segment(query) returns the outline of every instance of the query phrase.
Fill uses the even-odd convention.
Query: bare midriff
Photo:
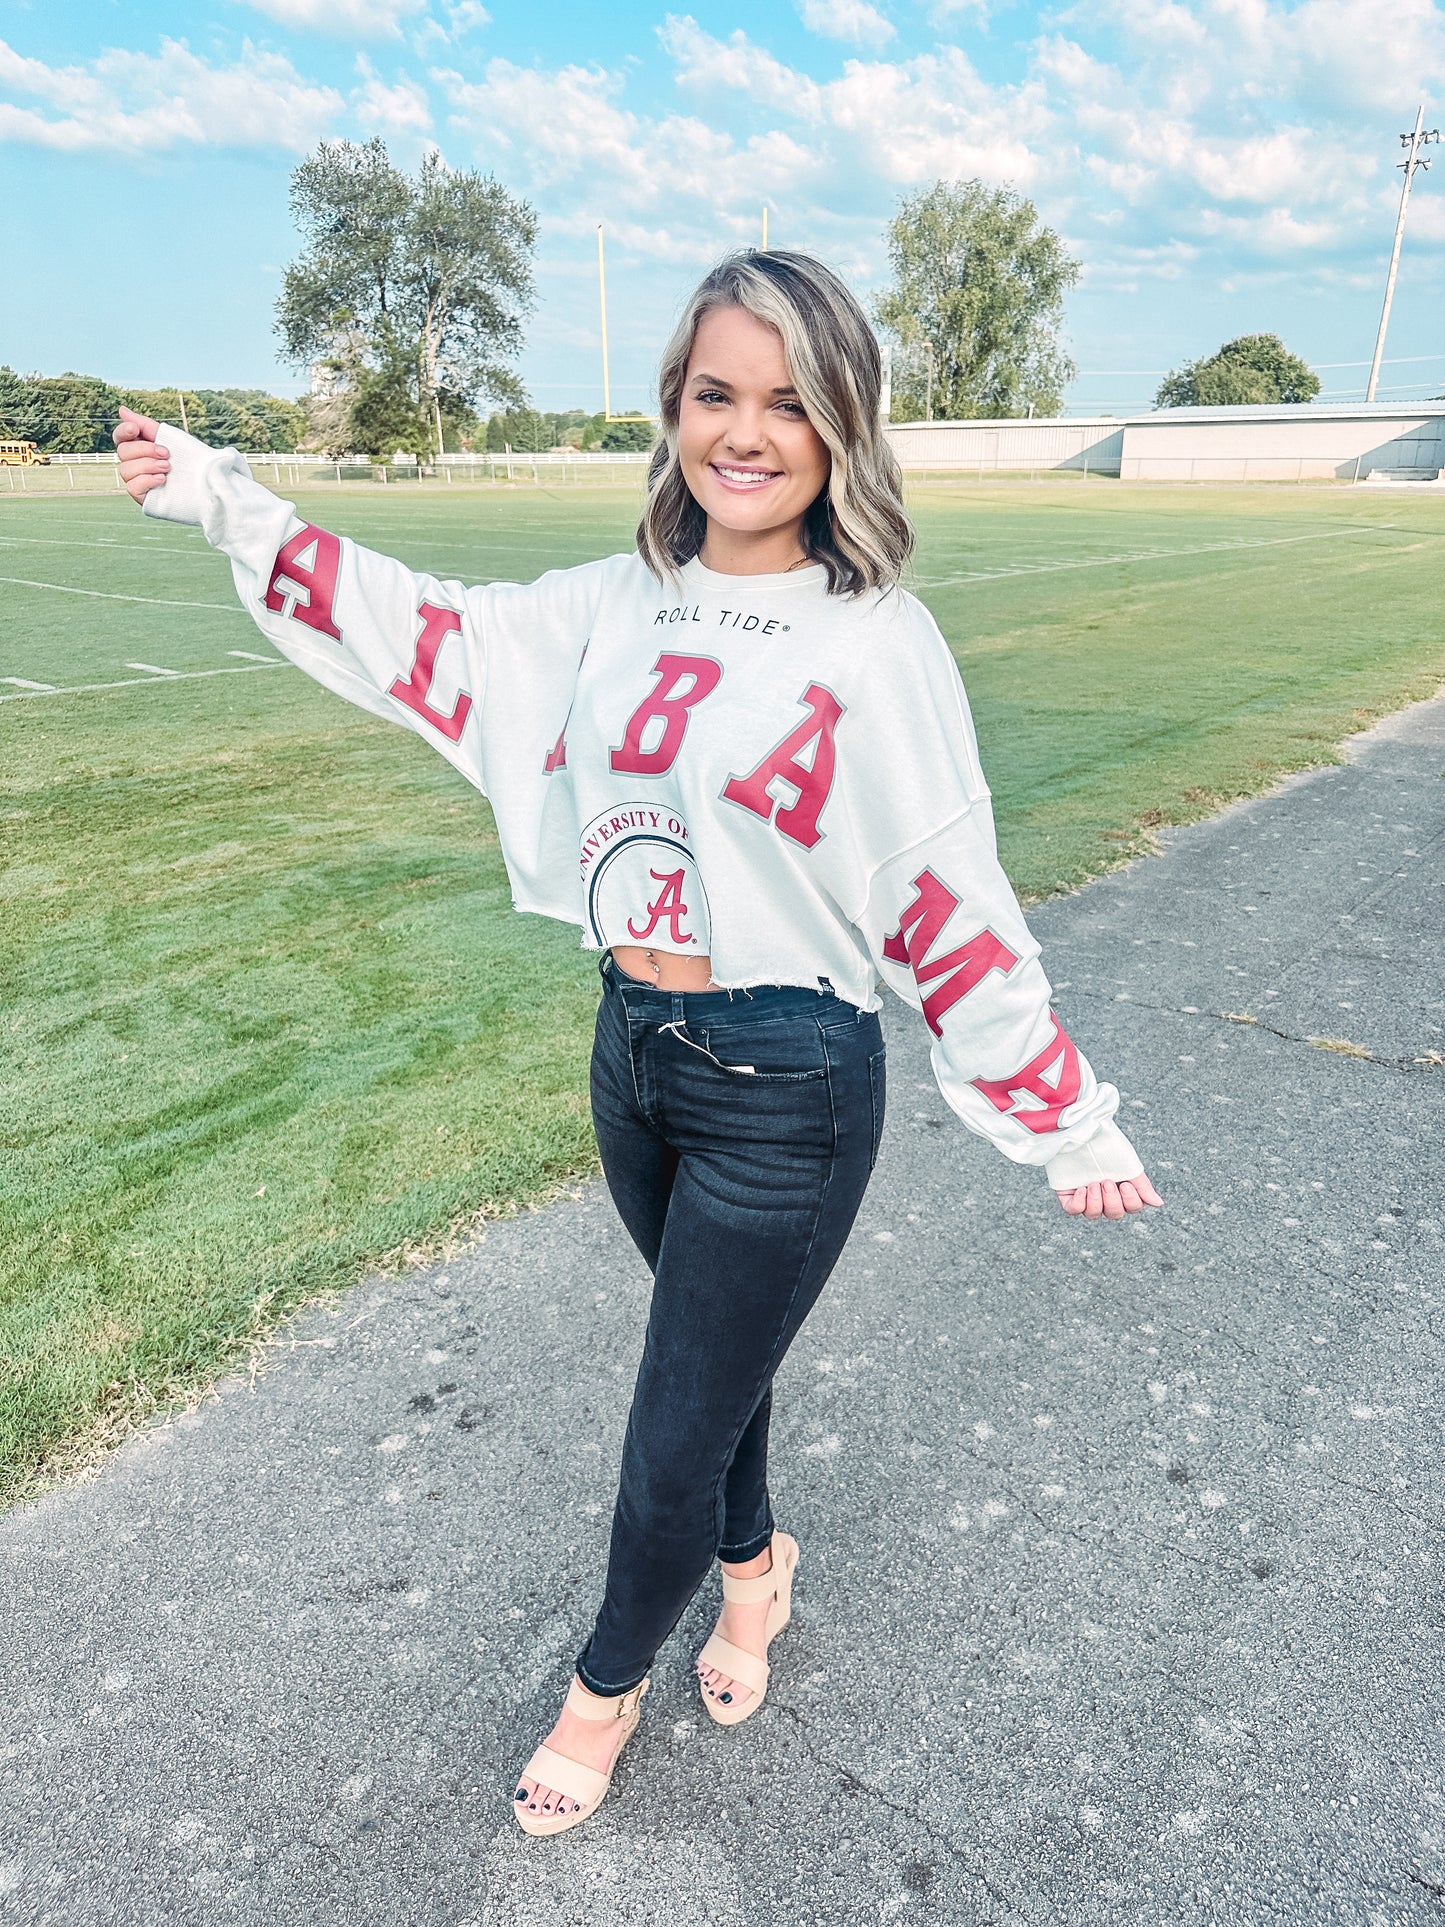
[[[711,980],[710,958],[706,956],[688,956],[637,946],[613,946],[611,955],[623,973],[655,988],[686,993],[718,988]]]

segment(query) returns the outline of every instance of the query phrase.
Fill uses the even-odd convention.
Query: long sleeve
[[[360,707],[417,733],[491,799],[519,906],[557,914],[557,881],[575,854],[546,786],[550,755],[559,744],[575,690],[576,676],[607,570],[630,563],[626,556],[547,573],[532,583],[471,585],[418,572],[304,520],[294,507],[254,480],[242,456],[232,449],[214,450],[167,424],[157,436],[172,458],[168,481],[145,497],[146,514],[199,527],[212,545],[229,557],[240,602],[276,648],[317,681]]]
[[[1119,1103],[1116,1088],[1100,1081],[1055,1016],[1039,950],[998,860],[989,794],[980,768],[974,731],[959,673],[929,617],[917,604],[907,651],[885,670],[886,693],[871,705],[867,792],[854,795],[850,813],[872,853],[856,925],[884,982],[922,1014],[933,1036],[932,1064],[942,1095],[964,1123],[1016,1163],[1044,1166],[1054,1189],[1139,1175],[1142,1163],[1113,1120]]]

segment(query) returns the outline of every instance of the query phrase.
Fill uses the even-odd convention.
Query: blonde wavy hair
[[[639,555],[660,581],[700,553],[707,518],[685,482],[679,458],[680,410],[696,331],[708,312],[738,306],[779,332],[789,372],[809,420],[831,455],[828,482],[805,514],[800,540],[808,557],[826,567],[829,593],[850,594],[896,585],[914,546],[914,531],[901,502],[901,473],[880,421],[881,363],[877,340],[856,298],[827,266],[803,252],[747,250],[728,255],[708,274],[691,297],[662,358],[659,379],[661,433],[649,466],[646,499],[636,538]]]

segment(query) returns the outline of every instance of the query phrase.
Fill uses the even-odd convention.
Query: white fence
[[[450,485],[470,482],[576,484],[639,480],[650,457],[648,451],[550,451],[543,453],[456,453],[420,466],[408,458],[376,463],[366,456],[341,457],[338,461],[310,454],[250,454],[245,458],[257,477],[273,487],[360,482],[385,486],[413,484],[420,480]],[[121,487],[115,453],[51,454],[43,465],[0,468],[11,493],[91,492]]]

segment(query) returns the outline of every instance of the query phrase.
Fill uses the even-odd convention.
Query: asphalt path
[[[492,1228],[477,1248],[437,1269],[371,1282],[302,1319],[257,1379],[129,1443],[95,1478],[0,1519],[0,1921],[47,1927],[351,1927],[759,1927],[759,1923],[1290,1923],[1371,1927],[1445,1921],[1445,1737],[1440,1709],[1445,1056],[1445,699],[1355,739],[1351,760],[1168,839],[1163,853],[1033,914],[1069,1027],[1123,1092],[1123,1114],[1169,1202],[1145,1224],[1071,1223],[1032,1174],[1012,1172],[950,1118],[929,1076],[923,1026],[890,1013],[890,1115],[878,1174],[843,1262],[780,1375],[774,1434],[775,1504],[803,1548],[794,1615],[765,1708],[741,1729],[716,1730],[699,1709],[689,1667],[717,1606],[711,1581],[658,1661],[643,1723],[600,1816],[564,1839],[524,1840],[508,1813],[513,1776],[549,1723],[597,1599],[622,1428],[646,1310],[647,1278],[600,1189]]]

